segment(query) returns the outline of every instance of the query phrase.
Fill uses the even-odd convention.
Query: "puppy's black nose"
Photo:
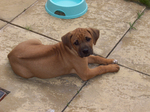
[[[85,54],[88,54],[89,52],[89,51],[86,47],[85,50],[84,48],[82,52]]]

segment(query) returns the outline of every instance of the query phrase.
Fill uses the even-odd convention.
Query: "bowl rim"
[[[58,4],[53,1],[55,0],[50,0],[50,2],[57,6],[62,7],[74,7],[79,5],[83,3],[85,0],[80,0],[80,2],[74,5],[64,6]],[[71,0],[74,1],[76,0]],[[62,1],[63,1],[64,0],[62,0]]]

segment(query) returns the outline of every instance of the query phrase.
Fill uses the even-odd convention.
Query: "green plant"
[[[147,6],[148,7],[150,7],[150,0],[139,0],[139,2]]]
[[[30,31],[31,30],[32,30],[31,26],[26,26],[25,29]]]
[[[130,30],[133,29],[137,30],[136,29],[134,26],[134,25],[136,21],[132,22],[134,23],[129,22],[130,28]],[[141,17],[144,13],[143,11],[142,13],[138,12],[137,15],[137,17],[138,15],[137,20],[141,18]]]
[[[130,27],[130,30],[133,29],[137,30],[135,29],[137,28],[133,27],[134,23],[132,23],[132,25],[130,21],[129,23]]]
[[[138,17],[137,19],[141,19],[139,18],[145,13],[143,12],[141,13],[139,12],[137,13]]]
[[[150,0],[126,0],[129,1],[136,2],[144,5],[150,8]]]

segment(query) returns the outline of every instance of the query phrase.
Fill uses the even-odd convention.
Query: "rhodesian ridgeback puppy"
[[[37,77],[40,78],[51,78],[67,74],[74,73],[78,75],[82,80],[88,80],[98,75],[99,75],[110,72],[116,72],[119,70],[119,66],[116,64],[116,60],[112,59],[106,59],[98,56],[90,55],[93,54],[93,44],[95,45],[97,40],[99,37],[99,30],[91,28],[78,28],[66,34],[61,38],[63,42],[60,42],[54,45],[44,45],[38,40],[34,39],[23,42],[16,46],[8,55],[9,60],[12,68],[15,73],[16,74],[22,77],[27,78]],[[103,65],[91,69],[88,67],[88,63],[92,63],[103,64]]]

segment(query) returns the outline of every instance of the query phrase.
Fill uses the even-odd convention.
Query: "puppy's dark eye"
[[[86,41],[90,41],[91,39],[92,38],[86,37]]]
[[[79,41],[77,39],[74,43],[75,45],[79,45]]]

